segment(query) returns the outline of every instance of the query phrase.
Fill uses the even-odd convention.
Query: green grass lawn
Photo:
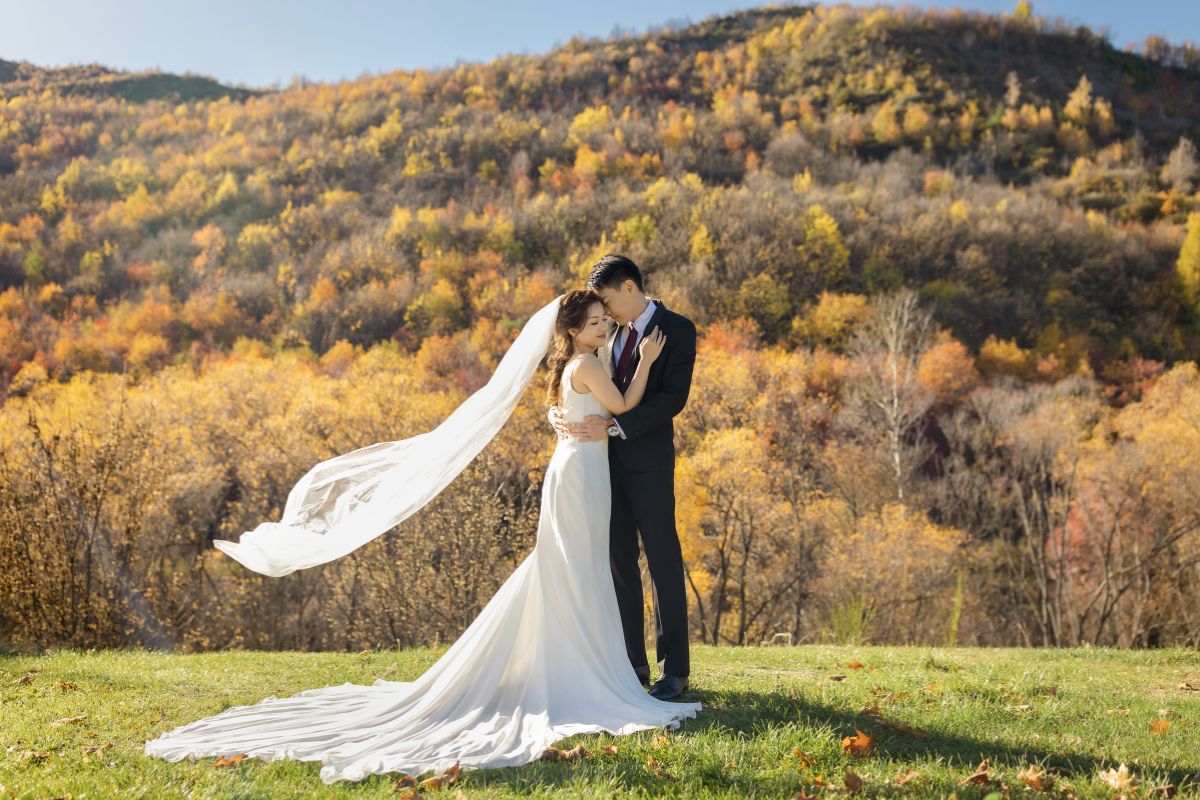
[[[1116,797],[1119,793],[1100,779],[1101,772],[1125,762],[1137,778],[1137,796],[1169,796],[1155,788],[1182,785],[1176,796],[1200,796],[1189,774],[1200,769],[1200,689],[1200,660],[1200,653],[1184,650],[1132,651],[803,646],[794,648],[695,648],[692,697],[706,706],[699,716],[664,737],[654,730],[625,737],[581,736],[559,743],[562,748],[581,743],[591,752],[578,760],[537,763],[518,768],[466,772],[453,788],[427,792],[427,797],[606,797],[618,796],[739,797],[848,796],[846,770],[861,778],[862,797],[979,797],[987,796]],[[225,708],[328,684],[413,679],[441,653],[440,648],[358,654],[236,652],[180,656],[139,651],[56,652],[41,656],[0,656],[0,798],[204,798],[397,797],[396,776],[376,776],[358,783],[322,784],[316,762],[262,762],[251,758],[233,766],[214,766],[214,759],[173,764],[142,756],[142,744],[164,731]],[[842,740],[857,729],[876,738],[873,751],[860,757],[842,751]],[[1030,789],[1018,774],[1031,764],[1045,769],[1055,783],[1047,792]],[[985,759],[989,759],[991,783],[962,783]],[[878,715],[860,713],[874,705]]]

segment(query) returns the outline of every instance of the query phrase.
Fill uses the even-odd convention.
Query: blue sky
[[[25,60],[47,66],[97,62],[115,68],[135,70],[150,68],[210,75],[225,83],[262,87],[287,83],[298,74],[317,81],[335,81],[402,68],[448,66],[459,60],[478,61],[509,53],[542,53],[578,34],[606,37],[618,26],[640,32],[674,19],[701,20],[710,15],[760,4],[704,0],[614,1],[582,3],[541,0],[438,0],[422,2],[371,0],[205,0],[0,0],[0,59]],[[1034,13],[1106,30],[1117,47],[1158,33],[1175,42],[1200,42],[1200,3],[1195,0],[1033,0]],[[909,5],[968,8],[996,12],[1012,10],[1016,1],[964,0],[953,2],[923,0]]]

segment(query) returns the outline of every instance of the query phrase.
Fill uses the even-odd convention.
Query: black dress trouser
[[[610,562],[628,656],[634,668],[648,666],[644,630],[644,601],[639,563],[638,532],[641,537],[653,586],[656,630],[657,659],[662,673],[676,677],[688,677],[689,671],[688,625],[682,555],[674,517],[674,469],[632,473],[622,469],[610,457],[610,473],[612,489],[612,511],[610,519]]]

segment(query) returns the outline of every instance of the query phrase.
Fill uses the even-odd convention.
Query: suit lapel
[[[656,308],[645,328],[644,335],[648,335],[656,326],[660,325],[663,316],[665,312],[665,307],[659,300],[652,300]],[[631,357],[629,376],[631,376],[637,365],[640,360],[640,350],[635,349]]]

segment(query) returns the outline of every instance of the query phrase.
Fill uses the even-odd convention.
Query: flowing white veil
[[[503,357],[489,380],[433,430],[404,440],[372,444],[318,463],[291,488],[280,522],[264,522],[241,536],[238,542],[216,540],[214,546],[253,571],[276,577],[337,559],[382,534],[423,507],[463,471],[508,420],[548,350],[562,294],[533,314]]]

